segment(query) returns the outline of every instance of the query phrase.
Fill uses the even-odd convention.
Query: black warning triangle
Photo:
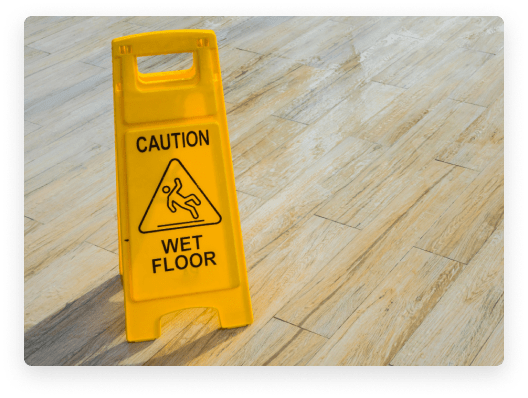
[[[139,231],[144,234],[148,233],[201,226],[221,223],[221,216],[189,173],[178,159],[172,159],[169,163],[139,225]]]

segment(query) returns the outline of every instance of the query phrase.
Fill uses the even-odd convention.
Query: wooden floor
[[[315,17],[31,17],[25,21],[25,361],[34,365],[498,365],[503,361],[504,311],[503,269],[504,91],[503,21],[496,17]],[[113,113],[110,42],[112,38],[150,31],[187,28],[214,29],[218,38],[233,159],[255,321],[250,327],[221,331],[215,309],[194,309],[171,314],[162,319],[162,337],[156,341],[130,344],[125,341],[123,294],[118,272]],[[168,56],[139,62],[142,71],[170,70],[186,64],[182,57]]]

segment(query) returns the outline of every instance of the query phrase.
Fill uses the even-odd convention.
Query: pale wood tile
[[[477,253],[502,220],[504,215],[504,156],[501,152],[494,161],[487,166],[450,207],[435,223],[420,240],[416,246],[422,249],[462,262],[467,263]]]
[[[25,214],[29,217],[47,223],[55,219],[68,211],[92,204],[102,205],[104,200],[115,195],[115,180],[114,159],[109,149],[92,157],[81,167],[74,168],[59,178],[25,195]]]
[[[25,95],[25,116],[27,120],[35,113],[42,109],[47,111],[52,107],[70,100],[73,96],[78,95],[100,82],[111,75],[107,72],[98,67],[78,62],[73,64],[67,63],[56,66],[34,74],[24,79],[25,92],[32,94]],[[72,94],[68,93],[69,90]]]
[[[113,98],[111,80],[111,76],[107,71],[103,71],[88,82],[81,83],[68,94],[78,94],[67,101],[63,101],[59,96],[54,96],[54,100],[53,107],[47,106],[45,100],[31,110],[31,115],[26,119],[32,122],[50,128],[47,133],[41,132],[34,134],[28,135],[25,142],[25,152],[29,148],[40,145],[44,142],[48,143],[60,137],[75,128],[90,122],[94,118],[113,109]],[[81,90],[79,86],[84,86],[85,90]],[[95,84],[91,88],[89,83]],[[26,149],[26,142],[28,146]]]
[[[504,360],[504,317],[499,323],[478,354],[471,364],[473,366],[498,366],[502,364]]]
[[[39,50],[48,52],[50,53],[62,50],[69,47],[80,45],[90,37],[98,32],[98,31],[103,30],[115,23],[125,19],[125,17],[119,17],[91,17],[89,20],[89,24],[83,23],[75,23],[65,28],[51,34],[39,40],[33,41],[31,43],[31,47]]]
[[[63,365],[69,358],[74,357],[79,350],[88,350],[92,347],[85,347],[86,344],[103,330],[109,327],[115,319],[115,313],[120,311],[122,315],[122,326],[124,324],[123,296],[120,279],[117,275],[110,278],[105,282],[76,299],[65,305],[58,305],[55,312],[25,332],[24,339],[24,358],[26,363],[30,365]]]
[[[395,365],[470,365],[504,316],[504,290],[503,286],[504,278],[504,239],[503,222],[468,265],[398,354],[390,364]],[[493,358],[480,358],[480,363],[493,364]]]
[[[273,317],[251,340],[230,359],[225,364],[229,366],[284,366],[305,365],[310,359],[323,345],[327,340],[326,338],[302,329],[277,319]]]
[[[203,21],[207,17],[193,16],[183,16],[179,17],[169,16],[138,16],[134,17],[130,17],[125,19],[125,21],[133,24],[142,26],[147,27],[154,27],[162,25],[168,25],[170,24],[173,29],[188,29],[199,23]]]
[[[310,167],[348,137],[358,134],[356,130],[367,120],[400,94],[402,90],[397,88],[376,83],[371,83],[357,90],[352,97],[342,103],[314,125],[310,126],[294,139],[285,143],[238,177],[236,182],[239,189],[245,192],[267,200],[287,186],[304,173],[306,169]],[[356,145],[352,148],[353,152],[362,153],[372,144],[357,140]]]
[[[40,93],[38,97],[25,101],[25,105],[24,118],[29,121],[44,126],[53,126],[57,128],[62,125],[67,124],[72,124],[76,119],[80,119],[85,122],[91,118],[90,113],[80,113],[79,109],[85,108],[89,112],[93,109],[101,110],[105,105],[106,97],[112,98],[112,86],[110,82],[111,75],[110,70],[104,70],[98,67],[84,64],[88,68],[97,69],[90,71],[90,76],[77,76],[74,81],[66,82],[62,90],[59,90],[50,85]],[[94,96],[100,99],[101,103],[93,103]],[[52,121],[56,118],[60,119],[60,123],[55,125]],[[102,89],[107,91],[106,95],[98,95]],[[46,90],[51,90],[54,94],[45,95]],[[69,111],[67,119],[64,116],[65,109]],[[84,102],[88,97],[92,102]],[[103,111],[108,111],[108,106]]]
[[[97,144],[91,143],[81,138],[79,145],[75,145],[71,147],[65,147],[72,152],[65,151],[61,152],[53,150],[55,154],[59,154],[57,161],[55,163],[53,156],[45,154],[40,157],[30,161],[25,166],[24,195],[29,195],[34,193],[41,188],[53,182],[61,179],[73,170],[82,168],[84,162],[88,162],[93,158],[108,150]],[[112,153],[106,152],[108,159],[112,158]],[[56,146],[62,146],[63,142]]]
[[[314,365],[346,365],[379,366],[387,365],[419,326],[425,317],[435,306],[452,283],[459,275],[463,269],[463,264],[414,248],[412,248],[379,285],[339,329],[310,362]]]
[[[363,86],[368,83],[371,77],[419,44],[418,40],[391,34],[386,37],[373,43],[371,47],[354,57],[344,66],[329,74],[304,95],[296,97],[292,102],[275,114],[281,117],[307,124],[315,122],[330,110]]]
[[[472,32],[472,34],[466,34],[458,40],[458,43],[463,46],[474,50],[497,54],[504,46],[504,21],[499,17],[486,17],[485,19],[488,23],[482,28]]]
[[[494,56],[489,60],[474,74],[463,84],[458,87],[450,96],[450,98],[487,107],[495,101],[504,91],[504,53],[502,52]]]
[[[496,157],[499,151],[503,151],[504,139],[504,94],[501,94],[497,100],[487,109],[465,130],[452,142],[447,144],[437,155],[436,159],[449,163],[476,170],[481,171],[490,161]]]
[[[118,273],[118,255],[88,243],[82,243],[57,259],[25,281],[24,307],[25,315],[24,329],[27,330],[54,313],[60,308],[64,307],[67,303],[83,295]],[[62,272],[57,272],[58,268]]]
[[[283,47],[289,44],[299,38],[299,32],[308,32],[327,22],[329,17],[314,18],[310,17],[294,17],[272,27],[266,31],[264,35],[260,32],[251,31],[247,36],[243,36],[234,41],[230,44],[238,48],[264,55],[275,53]]]
[[[276,314],[278,318],[326,337],[331,337],[388,274],[413,245],[454,200],[459,194],[475,177],[476,172],[438,162],[432,161],[419,178],[407,187],[387,208],[323,269],[292,299]]]
[[[152,364],[165,363],[194,365],[223,364],[263,328],[278,310],[282,306],[337,253],[357,235],[357,230],[316,217],[312,217],[292,234],[285,234],[278,238],[274,250],[260,257],[256,263],[249,255],[248,262],[248,274],[255,322],[248,327],[228,330],[217,330],[218,322],[214,316],[200,333],[199,338],[183,347],[169,348],[153,357]]]
[[[276,16],[270,17],[255,16],[251,17],[209,17],[192,27],[196,29],[210,29],[215,31],[219,47],[222,48],[228,45],[236,46],[237,40],[253,35],[258,35],[263,36],[272,28],[293,18],[288,16]]]
[[[438,64],[418,82],[398,97],[398,101],[394,101],[364,124],[363,129],[364,133],[360,137],[370,141],[380,143],[387,146],[391,146],[441,102],[446,99],[457,86],[466,80],[488,60],[492,55],[467,50],[454,47],[442,62]]]
[[[24,135],[30,134],[31,133],[41,128],[41,126],[34,123],[32,123],[28,121],[24,121]]]
[[[257,93],[272,89],[280,84],[282,77],[298,69],[301,65],[294,61],[273,56],[258,56],[255,54],[246,52],[250,56],[249,61],[235,69],[223,77],[224,91],[224,96],[226,101],[237,104],[243,102]],[[242,52],[236,49],[232,51]]]
[[[236,145],[252,127],[271,115],[286,104],[290,102],[295,98],[302,95],[312,89],[312,86],[332,72],[317,69],[306,66],[300,66],[284,76],[277,81],[271,83],[272,88],[265,87],[261,90],[254,93],[246,100],[242,103],[231,109],[227,115],[231,144]]]
[[[40,40],[45,40],[49,37],[70,27],[78,24],[87,23],[89,24],[92,17],[78,16],[76,17],[27,17],[24,23],[24,45],[28,45]]]
[[[435,16],[431,17],[414,17],[406,19],[401,25],[401,29],[396,32],[399,34],[404,35],[427,41],[436,39],[445,40],[447,39],[460,30],[467,22],[465,18],[457,17]]]
[[[108,222],[115,212],[115,193],[111,193],[106,200],[89,202],[82,206],[66,212],[60,217],[29,232],[25,237],[25,250],[24,273],[25,280],[31,278],[39,271],[47,267],[55,261],[67,256],[83,243],[88,237]]]
[[[25,126],[25,264],[26,298],[25,362],[36,365],[187,364],[306,364],[326,341],[317,331],[325,332],[342,352],[327,346],[336,362],[355,361],[344,354],[357,351],[357,360],[386,363],[386,356],[368,346],[374,338],[380,347],[399,348],[418,324],[458,271],[447,273],[454,260],[418,261],[410,256],[439,257],[412,247],[442,213],[449,214],[461,193],[480,170],[482,176],[503,152],[501,64],[503,41],[503,21],[495,17],[270,17],[30,17],[25,24],[26,121]],[[183,28],[214,29],[218,37],[224,85],[231,101],[226,102],[237,182],[262,162],[269,164],[251,179],[245,176],[244,185],[258,190],[238,193],[255,323],[247,328],[220,331],[215,309],[191,309],[163,317],[163,335],[156,341],[129,345],[125,338],[122,288],[117,271],[116,215],[110,41],[116,37],[151,31]],[[439,338],[435,348],[450,358],[473,358],[468,364],[500,363],[502,331],[496,312],[485,305],[466,308],[458,301],[447,310],[486,326],[443,340]],[[372,198],[362,211],[363,231],[315,215],[338,192],[378,173],[372,164],[396,169],[375,188],[365,185]],[[403,295],[412,303],[413,321],[381,306],[388,297],[404,305]],[[276,319],[278,312],[297,308],[307,321],[300,327]],[[147,61],[144,66],[171,69],[187,66],[176,57]],[[380,326],[368,315],[378,308],[386,329],[365,336],[358,326],[372,322],[371,331]],[[447,99],[453,92],[456,96],[471,92],[481,107]],[[355,347],[335,336],[358,333],[364,343]],[[440,287],[431,295],[419,295],[419,286],[431,286],[436,280]],[[486,219],[471,224],[472,232],[486,230]],[[438,302],[435,310],[454,289],[460,277]],[[374,300],[378,288],[388,292],[381,300]],[[278,181],[259,181],[269,171]],[[350,327],[346,320],[357,319]],[[447,317],[448,328],[454,321]]]
[[[24,217],[24,236],[38,228],[38,227],[43,224],[39,222],[34,220],[27,217]]]
[[[63,63],[80,62],[103,68],[111,68],[111,47],[109,44],[113,38],[146,32],[150,29],[134,25],[123,21],[119,21],[110,24],[103,29],[98,29],[91,32],[87,35],[82,37],[82,41],[68,43],[60,49],[55,49],[49,56],[35,61],[28,64],[25,70],[25,75],[30,76],[36,73]]]
[[[38,50],[27,46],[24,46],[24,69],[25,77],[28,73],[28,66],[32,63],[42,59],[50,55],[50,53],[43,51]]]
[[[118,234],[117,209],[113,207],[113,217],[109,221],[104,224],[85,240],[90,243],[96,246],[109,251],[116,253],[118,253]]]
[[[242,228],[244,232],[244,243],[246,255],[253,253],[264,247],[290,228],[315,213],[320,205],[333,194],[333,187],[328,185],[325,189],[319,184],[326,180],[327,176],[337,173],[341,169],[348,166],[352,162],[359,162],[363,155],[369,156],[368,148],[371,144],[349,137],[308,168],[285,188],[271,198],[248,218],[242,222]]]
[[[240,216],[240,220],[242,221],[246,219],[257,209],[264,203],[264,200],[248,194],[238,191],[237,192],[238,205]]]
[[[483,112],[484,108],[467,104],[461,104],[450,100],[446,100],[429,113],[394,145],[381,156],[366,167],[359,175],[340,191],[319,210],[317,214],[326,218],[361,229],[369,225],[376,216],[410,183],[423,172],[423,168],[434,158],[434,153],[463,131]]]
[[[275,116],[271,116],[256,125],[247,132],[242,140],[232,147],[233,169],[234,167],[235,177],[237,177],[263,159],[286,142],[296,137],[305,130],[307,126],[301,123],[290,121]]]

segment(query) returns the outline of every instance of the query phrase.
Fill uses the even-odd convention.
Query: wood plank
[[[475,177],[476,172],[438,162],[432,161],[417,180],[411,184],[366,228],[321,271],[292,299],[279,312],[275,317],[326,337],[331,337],[356,310],[372,291],[389,273],[403,256],[411,249],[413,245],[456,198],[459,194]]]
[[[359,60],[361,62],[367,59],[369,53],[375,45],[381,46],[388,45],[382,43],[388,43],[394,46],[403,37],[393,34],[407,17],[387,17],[382,20],[378,20],[373,23],[368,23],[358,26],[354,25],[350,26],[353,29],[348,33],[346,37],[338,41],[322,42],[326,44],[327,48],[322,48],[318,53],[317,57],[313,57],[308,59],[309,64],[316,67],[334,70],[342,69],[347,70]],[[411,42],[416,42],[416,40],[411,38],[406,38]],[[320,35],[326,38],[326,33]],[[388,57],[385,61],[391,60]]]
[[[504,21],[499,17],[486,17],[487,24],[481,29],[479,29],[471,35],[467,35],[459,40],[459,44],[469,49],[496,54],[504,48]]]
[[[323,345],[327,340],[326,338],[289,324],[273,317],[250,341],[229,360],[226,363],[227,366],[285,366],[306,365],[310,359]]]
[[[499,151],[503,151],[504,141],[504,94],[501,94],[497,100],[487,109],[463,132],[452,142],[448,143],[437,155],[435,159],[475,170],[482,171],[497,155]]]
[[[99,75],[104,76],[100,67],[90,65],[78,62],[74,64],[64,63],[57,65],[53,68],[49,68],[31,75],[24,79],[24,90],[31,94],[25,95],[24,103],[26,115],[31,115],[32,109],[42,102],[50,98],[55,98],[59,92],[66,91],[87,80]]]
[[[118,255],[102,249],[88,243],[83,243],[78,246],[53,262],[47,267],[36,273],[30,278],[25,281],[24,307],[25,319],[24,325],[25,331],[51,315],[71,301],[83,295],[118,273]],[[57,272],[58,268],[62,272]]]
[[[314,29],[327,22],[329,17],[294,17],[272,27],[266,31],[264,35],[260,32],[251,32],[246,36],[242,36],[238,39],[231,42],[231,45],[235,46],[240,49],[253,52],[264,55],[275,53],[282,48],[295,40],[299,38],[300,32],[309,32]]]
[[[351,55],[351,59],[313,86],[312,90],[301,96],[296,97],[292,102],[274,115],[307,124],[312,124],[341,102],[352,95],[357,89],[361,89],[374,75],[419,44],[418,40],[391,34],[386,37],[374,42],[360,54]]]
[[[111,68],[111,48],[107,45],[112,40],[118,37],[147,32],[149,29],[135,25],[122,21],[118,21],[107,26],[90,31],[89,34],[82,36],[80,41],[76,42],[67,42],[60,49],[54,48],[53,52],[48,56],[30,63],[25,71],[26,76],[30,76],[38,72],[43,72],[47,69],[54,68],[58,65],[64,63],[80,62],[107,69]]]
[[[346,167],[352,162],[361,162],[361,157],[370,155],[369,149],[371,145],[350,137],[316,162],[284,189],[270,199],[247,219],[242,222],[242,228],[244,232],[245,252],[249,254],[260,250],[290,228],[314,214],[322,203],[332,195],[334,187],[330,186],[323,188],[320,184],[331,175]],[[358,166],[357,172],[361,171]]]
[[[386,366],[419,326],[425,317],[434,307],[451,284],[459,275],[463,269],[463,264],[414,248],[412,248],[379,285],[339,329],[311,361],[311,364],[323,365],[343,365]]]
[[[40,40],[45,40],[49,37],[70,27],[78,24],[87,23],[89,24],[92,17],[81,16],[71,17],[57,16],[59,17],[29,17],[24,20],[24,46],[31,45],[31,44]]]
[[[53,33],[39,40],[33,41],[31,43],[31,47],[39,50],[48,52],[50,53],[62,50],[68,47],[78,45],[84,41],[90,36],[95,34],[99,31],[102,30],[115,23],[124,20],[126,17],[111,16],[113,17],[100,17],[96,16],[89,19],[89,24],[77,23],[71,25],[66,28]]]
[[[248,256],[248,275],[255,322],[248,327],[228,330],[217,330],[218,322],[214,317],[214,324],[207,326],[200,336],[208,336],[188,344],[184,349],[168,347],[152,358],[151,363],[156,364],[160,360],[189,365],[223,364],[261,330],[281,307],[289,300],[336,254],[357,235],[357,230],[316,217],[312,217],[292,234],[285,234],[278,238],[274,250],[257,259],[257,263]]]
[[[401,25],[401,29],[396,32],[399,34],[427,41],[439,39],[444,41],[460,30],[467,22],[463,17],[431,16],[433,17],[415,17],[406,19]]]
[[[118,363],[124,365],[140,365],[157,352],[166,344],[175,338],[205,310],[200,308],[180,311],[162,317],[161,324],[163,332],[161,337],[155,341],[132,344],[126,342],[124,330],[125,319],[122,287],[120,277],[117,275],[69,304],[28,331],[25,336],[25,362],[32,365],[108,365]]]
[[[31,133],[37,130],[43,126],[37,125],[39,124],[32,123],[28,121],[24,121],[24,135],[30,134]]]
[[[96,246],[114,253],[118,254],[118,230],[117,213],[117,209],[113,207],[113,217],[111,218],[86,239],[86,242],[90,243]]]
[[[429,41],[418,41],[416,45],[405,54],[394,62],[382,68],[380,72],[373,76],[372,80],[378,82],[408,89],[425,77],[439,69],[441,64],[450,61],[450,54],[456,49],[454,45],[446,45],[444,41],[438,39]],[[457,52],[463,53],[462,49]]]
[[[238,191],[237,192],[238,205],[240,216],[240,220],[242,221],[246,219],[257,209],[265,202],[261,199],[248,194]]]
[[[296,137],[305,130],[307,126],[301,123],[290,121],[274,116],[270,116],[250,129],[238,143],[232,147],[232,155],[235,177],[239,176],[253,166],[261,161],[274,151],[279,148],[285,143]]]
[[[137,16],[133,17],[129,17],[125,19],[126,22],[146,27],[154,27],[158,25],[166,25],[171,24],[172,29],[188,29],[199,23],[203,21],[207,17],[193,16],[182,16],[178,17],[170,16]]]
[[[45,127],[49,126],[50,130],[48,134],[41,132],[27,136],[29,149],[39,145],[43,141],[48,143],[55,139],[59,138],[64,134],[57,134],[57,132],[69,132],[73,129],[87,123],[94,118],[109,111],[113,107],[112,88],[110,83],[111,75],[104,71],[88,82],[81,83],[68,94],[79,94],[71,97],[68,101],[62,101],[60,97],[53,96],[54,102],[47,105],[43,102],[38,103],[30,112],[27,120]],[[81,86],[85,86],[86,90],[80,90]],[[90,88],[90,83],[94,83]]]
[[[438,105],[450,95],[457,86],[466,80],[477,70],[482,66],[491,55],[453,47],[440,62],[411,87],[394,101],[364,124],[362,128],[364,133],[359,137],[364,139],[384,145],[391,146]]]
[[[294,61],[274,56],[258,56],[252,53],[246,53],[250,55],[249,61],[235,69],[223,77],[224,89],[224,96],[226,101],[237,104],[243,102],[256,93],[269,90],[279,85],[282,77],[298,69],[301,65]]]
[[[504,316],[504,237],[503,222],[501,224],[479,252],[470,262],[456,281],[392,361],[391,365],[470,365]],[[482,358],[481,363],[486,360]]]
[[[499,323],[478,354],[471,364],[473,366],[499,366],[503,363],[504,359],[504,317]]]
[[[25,280],[32,278],[35,274],[61,258],[66,258],[90,236],[105,225],[115,212],[115,198],[114,193],[105,201],[88,202],[84,205],[66,212],[61,216],[28,233],[25,237],[24,245],[25,249],[24,274]]]
[[[90,203],[97,204],[99,200],[104,201],[114,197],[115,193],[114,159],[109,150],[92,157],[86,162],[82,168],[76,167],[60,178],[54,180],[50,183],[25,195],[25,214],[29,217],[42,222],[47,223],[69,211]]]
[[[450,96],[450,98],[487,107],[493,103],[504,91],[504,52],[502,51],[489,60],[473,75],[463,84],[458,87]]]
[[[41,225],[43,224],[39,222],[34,220],[27,217],[24,217],[24,236],[33,231]]]
[[[370,83],[360,89],[348,100],[342,103],[314,125],[310,126],[294,139],[285,143],[239,176],[236,182],[238,188],[242,191],[267,200],[286,187],[305,172],[311,166],[344,140],[354,134],[355,130],[372,115],[376,113],[401,93],[401,89],[374,83]],[[371,144],[367,142],[356,141],[357,146],[351,149],[358,153],[367,149]]]
[[[231,109],[227,115],[231,143],[233,146],[243,139],[244,135],[254,126],[276,112],[279,109],[297,97],[311,90],[312,86],[316,84],[320,80],[325,78],[330,72],[304,66],[300,66],[284,76],[277,81],[272,83],[273,88],[265,87],[261,91],[255,92],[242,103]]]
[[[495,230],[503,218],[504,212],[504,155],[500,154],[492,163],[485,168],[452,205],[435,223],[419,241],[417,247],[467,264]]]
[[[362,229],[369,225],[384,208],[410,183],[423,172],[423,169],[435,155],[432,155],[458,134],[462,132],[483,112],[484,108],[467,104],[460,104],[447,99],[434,109],[399,140],[398,144],[393,146],[377,159],[363,169],[356,179],[351,181],[333,197],[318,211],[317,215],[357,228]]]
[[[25,361],[32,365],[120,365],[163,364],[194,365],[417,364],[426,344],[424,364],[496,365],[503,361],[502,265],[497,265],[499,242],[494,253],[482,254],[498,232],[490,234],[503,206],[502,191],[486,195],[502,178],[504,130],[503,61],[503,20],[491,17],[190,17],[29,17],[25,22],[25,63],[26,109],[24,130],[25,194]],[[114,38],[153,30],[186,29],[214,29],[218,39],[240,213],[255,323],[247,327],[221,331],[216,310],[199,308],[175,312],[162,317],[162,336],[154,341],[135,344],[126,343],[122,287],[117,270],[117,246],[110,41]],[[472,259],[466,265],[415,247],[444,222],[434,243]],[[138,60],[149,70],[182,68],[188,65],[179,56]]]
[[[53,157],[47,154],[30,162],[25,165],[24,195],[29,195],[34,194],[40,189],[53,182],[59,181],[73,171],[82,168],[84,162],[88,163],[93,158],[108,150],[96,144],[84,141],[80,138],[73,147],[70,152],[65,151],[61,153],[57,162],[53,162]],[[102,157],[111,159],[111,154],[107,154]]]
[[[290,16],[274,16],[270,17],[256,16],[251,17],[208,17],[203,21],[192,28],[198,29],[210,29],[215,31],[217,38],[219,48],[223,48],[226,46],[231,46],[236,47],[237,40],[253,35],[258,35],[263,36],[272,28],[293,18]]]
[[[50,55],[50,53],[43,51],[38,50],[27,46],[24,46],[24,71],[25,77],[28,73],[28,66],[33,62],[37,61],[46,57]]]

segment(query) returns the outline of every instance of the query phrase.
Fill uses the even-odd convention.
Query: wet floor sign
[[[236,195],[216,38],[214,32],[205,30],[184,30],[147,33],[115,39],[112,43],[119,242],[120,265],[125,297],[126,331],[128,341],[142,341],[155,339],[160,336],[160,320],[163,315],[185,308],[210,307],[217,308],[222,329],[248,325],[253,321]],[[145,74],[138,72],[137,57],[186,52],[193,54],[193,67],[187,70]]]

